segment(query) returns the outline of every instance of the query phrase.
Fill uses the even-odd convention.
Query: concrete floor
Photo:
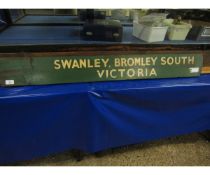
[[[192,134],[183,136],[175,137],[147,143],[135,145],[131,145],[126,147],[117,148],[110,150],[104,151],[98,158],[94,155],[85,155],[85,157],[82,161],[78,162],[74,159],[71,152],[67,152],[29,161],[16,163],[15,165],[30,166],[118,166],[154,166],[152,165],[161,166],[210,166],[210,142],[207,142],[201,135],[196,133],[197,134]]]

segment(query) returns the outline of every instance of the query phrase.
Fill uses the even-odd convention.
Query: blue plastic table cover
[[[153,80],[136,80],[122,81],[68,84],[58,85],[34,86],[7,88],[0,87],[0,164],[35,158],[73,149],[79,149],[91,153],[114,147],[145,142],[161,138],[202,131],[210,129],[210,75],[204,75],[194,78],[165,79]]]

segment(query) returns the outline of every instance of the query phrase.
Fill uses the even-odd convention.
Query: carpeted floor
[[[161,166],[210,166],[210,142],[208,142],[199,134],[192,134],[183,136],[166,139],[161,140],[142,144],[135,145],[131,145],[126,147],[116,148],[112,150],[107,150],[102,153],[98,155],[85,155],[85,158],[81,161],[77,162],[73,157],[71,151],[54,155],[39,159],[16,163],[15,165],[28,166],[118,166],[154,166],[152,165]]]

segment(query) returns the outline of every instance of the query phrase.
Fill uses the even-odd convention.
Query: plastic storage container
[[[129,20],[130,16],[130,10],[126,9],[115,9],[111,11],[111,19],[123,21],[125,21]]]
[[[168,26],[153,26],[149,24],[141,23],[134,22],[133,25],[133,36],[134,36],[138,38],[147,42],[159,42],[163,41],[167,32]]]
[[[139,18],[134,19],[133,24],[133,36],[137,37],[138,38],[147,42],[159,42],[163,41],[167,32],[168,26],[163,22],[165,19],[167,15],[168,14],[162,13],[152,13],[152,14],[141,17],[138,19]]]
[[[171,24],[169,25],[169,29],[167,35],[169,40],[185,40],[188,33],[192,27],[192,25],[187,23],[181,22],[181,24]]]

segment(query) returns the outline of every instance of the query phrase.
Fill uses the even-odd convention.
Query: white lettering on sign
[[[170,65],[168,66],[175,65],[184,65],[188,64],[188,65],[192,64],[193,65],[195,61],[195,60],[194,56],[190,57],[192,56],[182,56],[178,57],[161,57],[161,65]]]
[[[156,72],[155,68],[139,68],[137,69],[131,68],[127,69],[119,69],[103,70],[105,69],[101,70],[98,70],[96,71],[98,75],[99,78],[110,78],[114,79],[126,77],[132,78],[137,77],[155,77],[157,76],[157,72]]]
[[[75,69],[90,68],[98,68],[102,67],[106,68],[108,65],[109,59],[105,59],[105,58],[100,59],[96,58],[97,59],[64,59],[58,60],[60,59],[54,60],[54,69],[58,70],[61,69],[73,69],[77,68]]]

